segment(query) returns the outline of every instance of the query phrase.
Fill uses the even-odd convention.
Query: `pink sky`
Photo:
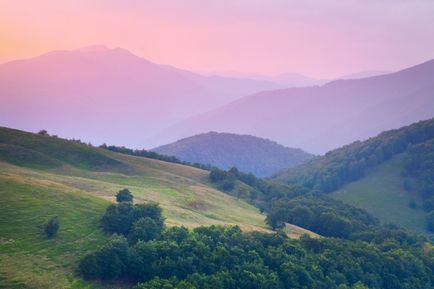
[[[288,72],[296,72],[319,78],[330,78],[349,73],[367,70],[396,70],[434,58],[434,1],[428,0],[316,0],[217,0],[213,1],[201,0],[168,1],[164,0],[63,0],[0,1],[0,62],[34,56],[55,49],[72,49],[94,44],[104,44],[110,47],[123,47],[149,60],[197,71],[231,71],[273,74]]]

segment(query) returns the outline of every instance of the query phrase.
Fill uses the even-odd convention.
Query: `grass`
[[[285,223],[285,228],[284,226],[283,231],[291,238],[298,239],[304,235],[307,235],[312,238],[318,238],[321,236],[309,230],[308,230],[292,224]]]
[[[149,159],[115,153],[47,136],[42,136],[4,128],[0,129],[0,288],[107,288],[108,285],[88,284],[73,273],[78,261],[82,256],[105,242],[107,238],[99,228],[99,219],[109,203],[114,201],[116,192],[123,188],[128,188],[133,194],[136,202],[155,201],[160,203],[168,225],[182,225],[190,228],[205,225],[238,225],[244,230],[270,231],[264,222],[265,217],[254,207],[241,200],[223,193],[212,187],[208,181],[208,172],[196,168]],[[60,217],[60,229],[57,237],[51,240],[46,240],[43,235],[43,224],[54,214]]]
[[[401,175],[405,154],[401,154],[396,156],[377,167],[364,178],[346,185],[330,195],[345,202],[365,209],[385,223],[394,223],[418,233],[428,234],[425,225],[425,221],[426,213],[420,208],[410,208],[409,203],[413,200],[420,205],[420,201],[416,195],[405,190],[403,184],[404,179]]]
[[[20,176],[9,173],[2,168],[0,172],[0,200],[1,204],[0,217],[0,288],[86,288],[81,280],[73,274],[74,269],[79,258],[85,253],[93,250],[107,239],[98,227],[98,218],[103,212],[108,202],[104,200],[89,196],[81,192],[48,181],[22,178]],[[43,230],[43,225],[50,216],[59,216],[61,226],[57,237],[51,240],[44,239]]]

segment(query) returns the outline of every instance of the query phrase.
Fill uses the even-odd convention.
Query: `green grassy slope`
[[[0,216],[0,288],[86,288],[83,282],[73,275],[73,271],[79,258],[85,253],[94,249],[104,242],[106,238],[99,228],[98,218],[104,211],[108,201],[94,197],[69,187],[43,179],[31,178],[24,178],[13,170],[8,170],[9,165],[1,164],[0,169],[0,201],[1,205]],[[50,216],[59,215],[61,225],[58,237],[52,240],[45,240],[43,233],[43,225]]]
[[[426,213],[420,208],[410,208],[409,203],[413,200],[417,203],[421,202],[418,198],[417,194],[407,192],[403,187],[404,179],[401,174],[403,169],[403,160],[406,154],[399,154],[375,168],[366,176],[359,180],[346,185],[331,194],[335,198],[356,206],[363,208],[384,222],[397,224],[411,230],[421,233],[427,233],[425,226],[425,221]]]
[[[208,181],[208,172],[187,166],[150,159],[120,154],[56,138],[27,133],[3,128],[0,132],[0,163],[0,170],[9,172],[26,179],[31,178],[39,180],[46,180],[70,187],[113,202],[115,193],[122,188],[127,187],[132,191],[138,202],[149,200],[158,201],[165,210],[168,224],[180,224],[190,227],[201,225],[218,224],[237,224],[246,229],[265,229],[264,216],[260,214],[256,208],[242,201],[227,195],[211,187]]]
[[[87,284],[74,274],[74,270],[80,257],[90,250],[105,242],[106,236],[100,231],[98,221],[108,204],[114,201],[115,192],[125,187],[131,190],[137,202],[152,200],[162,204],[167,225],[183,225],[189,227],[214,224],[229,225],[238,225],[245,230],[268,230],[264,222],[265,217],[257,209],[243,201],[218,191],[208,183],[208,172],[191,167],[144,158],[120,154],[47,136],[42,136],[4,128],[0,129],[0,288],[87,288]],[[59,215],[61,225],[58,238],[46,241],[42,233],[44,222],[53,215]]]

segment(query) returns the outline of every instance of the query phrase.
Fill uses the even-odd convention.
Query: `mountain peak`
[[[91,46],[87,46],[77,49],[77,50],[81,52],[100,52],[110,50],[110,48],[104,45],[89,45]]]

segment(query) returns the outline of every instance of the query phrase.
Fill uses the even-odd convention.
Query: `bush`
[[[92,279],[99,278],[103,280],[111,280],[119,278],[126,271],[129,257],[129,251],[128,244],[125,237],[118,235],[113,235],[107,244],[101,247],[95,252],[84,257],[79,264],[78,269],[85,279]]]
[[[127,189],[121,189],[116,195],[116,200],[118,203],[125,202],[132,202],[133,200],[133,196],[131,192]]]
[[[53,238],[57,234],[60,224],[59,225],[59,220],[57,216],[50,218],[47,222],[44,227],[44,233],[47,238]]]
[[[162,226],[156,223],[153,219],[149,217],[144,217],[146,218],[141,218],[133,224],[132,230],[131,231],[128,236],[130,243],[134,244],[135,243],[140,240],[147,241],[154,239],[156,239],[160,235],[163,228]]]

